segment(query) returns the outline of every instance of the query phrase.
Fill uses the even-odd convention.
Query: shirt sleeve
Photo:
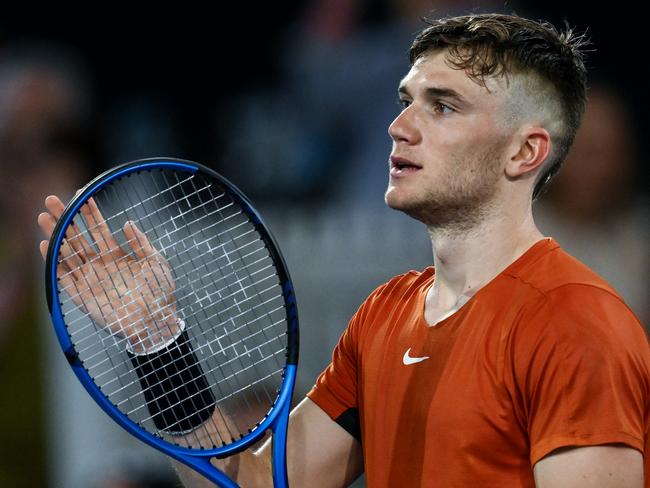
[[[648,410],[650,367],[650,349],[645,331],[629,308],[617,296],[606,290],[586,285],[566,285],[547,294],[543,304],[522,327],[520,339],[514,349],[514,367],[518,390],[520,414],[530,439],[530,460],[532,465],[551,452],[561,447],[599,445],[613,443],[622,443],[643,452],[648,422]]]
[[[334,420],[338,419],[347,410],[357,408],[357,347],[355,339],[355,334],[360,312],[357,312],[353,317],[341,336],[333,351],[331,362],[318,378],[315,384],[307,396],[329,415]]]
[[[386,299],[386,295],[394,284],[401,277],[396,277],[395,279],[376,288],[363,303],[352,317],[334,349],[331,362],[318,378],[312,389],[306,395],[329,415],[334,420],[338,422],[342,414],[351,410],[355,411],[355,416],[358,417],[358,399],[359,355],[363,334],[377,309]]]

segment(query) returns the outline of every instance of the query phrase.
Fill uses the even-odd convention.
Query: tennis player
[[[555,240],[540,233],[532,217],[532,201],[558,170],[575,136],[585,105],[584,39],[568,30],[561,33],[548,24],[514,16],[483,14],[432,21],[416,38],[410,50],[411,68],[397,88],[403,109],[388,129],[393,142],[385,203],[426,225],[433,247],[433,267],[397,276],[375,290],[352,318],[333,352],[332,361],[303,401],[292,411],[287,450],[291,487],[345,487],[365,471],[368,487],[641,487],[650,485],[647,456],[650,409],[650,349],[644,329],[614,289],[589,269],[562,250]],[[270,485],[270,447],[268,443],[257,451],[215,462],[244,487]],[[211,486],[203,478],[182,466],[178,468],[186,486]]]

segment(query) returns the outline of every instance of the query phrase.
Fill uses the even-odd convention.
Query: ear
[[[514,140],[510,158],[505,167],[505,172],[508,177],[514,179],[526,175],[530,175],[544,163],[550,153],[551,147],[551,137],[547,130],[538,126],[530,126],[522,129]]]

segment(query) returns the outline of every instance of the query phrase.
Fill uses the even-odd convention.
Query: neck
[[[433,251],[434,266],[436,271],[434,283],[427,298],[427,308],[442,313],[456,308],[479,290],[524,253],[534,244],[544,237],[533,222],[531,205],[527,211],[518,215],[507,212],[492,213],[470,227],[460,225],[457,229],[449,228],[429,228]]]

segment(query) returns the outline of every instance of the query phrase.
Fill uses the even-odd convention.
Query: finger
[[[71,225],[64,239],[60,245],[56,268],[60,289],[66,289],[74,299],[78,293],[72,291],[77,289],[77,284],[83,277],[83,270],[81,269],[84,264],[83,256],[91,256],[95,254],[76,226]],[[38,221],[39,225],[48,239],[51,239],[56,224],[65,210],[65,205],[57,195],[50,195],[45,200],[45,205],[49,213],[45,212],[38,215]],[[41,241],[39,246],[42,256],[46,258],[49,245],[49,241]],[[73,249],[68,234],[79,236],[79,239],[74,239],[77,249]]]
[[[73,259],[63,259],[60,252],[56,263],[54,263],[56,270],[56,275],[59,282],[58,286],[60,290],[64,289],[70,293],[70,287],[76,287],[76,283],[82,275],[79,267]],[[40,246],[41,254],[46,258],[49,246],[49,241],[41,241]],[[69,248],[63,242],[61,248]]]
[[[58,265],[56,268],[56,273],[59,278],[70,276],[69,280],[70,279],[74,279],[74,273],[71,273],[70,262],[65,260],[60,260]],[[47,252],[50,246],[50,241],[41,241],[38,247],[41,252],[41,256],[43,256],[43,259],[47,259]],[[75,270],[79,267],[75,265]]]
[[[57,275],[70,275],[70,279],[77,281],[83,277],[85,264],[92,261],[96,254],[84,236],[74,224],[70,224],[67,230],[66,235],[60,244],[58,256],[56,256],[57,263]],[[50,240],[57,222],[52,215],[45,213],[39,216],[39,222],[44,231],[50,238]],[[63,203],[59,200],[51,203],[50,208],[60,216],[60,207]],[[45,253],[47,253],[47,247],[45,247]]]
[[[68,289],[74,284],[75,276],[71,271],[70,267],[67,262],[61,261],[58,265],[56,271],[60,282],[59,287],[61,289]],[[39,245],[39,248],[44,260],[46,259],[49,246],[49,241],[42,240]]]
[[[139,259],[143,259],[153,255],[157,252],[150,242],[146,235],[137,227],[135,223],[131,221],[127,221],[124,226],[123,229],[125,236],[129,245]]]
[[[39,215],[39,224],[48,238],[50,238],[54,230],[56,223],[64,212],[65,206],[59,197],[55,195],[50,195],[45,200],[45,205],[49,212],[49,219],[45,217],[48,213],[43,213]],[[79,255],[80,259],[89,260],[94,254],[94,252],[76,225],[73,222],[69,227],[66,233],[66,239],[74,251]]]
[[[79,289],[80,282],[78,278],[74,276],[74,274],[67,270],[65,266],[59,265],[57,269],[58,287],[59,291],[65,291],[73,300],[75,304],[85,310],[85,307],[81,298],[81,293]]]
[[[85,263],[86,262],[90,261],[95,254],[96,254],[94,250],[90,245],[86,236],[75,223],[75,218],[69,224],[66,233],[66,240]]]
[[[80,209],[81,213],[88,224],[88,229],[92,237],[96,243],[102,255],[109,254],[120,250],[119,246],[115,239],[102,214],[93,198],[89,198],[87,202]]]
[[[47,259],[47,255],[49,248],[49,242],[51,241],[46,240],[42,240],[39,244],[39,249],[42,256],[45,261]],[[62,265],[63,266],[64,270],[62,271],[67,272],[71,271],[70,267],[66,261],[61,260],[60,263],[59,267],[60,269]]]
[[[40,248],[44,259],[47,255],[47,249],[55,227],[56,227],[56,219],[46,211],[38,215],[38,224],[49,241],[41,241]],[[67,243],[67,239],[62,242],[59,252],[59,259],[67,263],[72,268],[76,268],[83,265],[83,260],[80,255],[79,252],[71,248]]]
[[[54,228],[56,224],[56,220],[49,213],[43,212],[38,215],[37,220],[39,226],[47,240],[51,238]]]
[[[47,209],[54,218],[58,220],[62,214],[65,208],[65,206],[58,196],[54,195],[51,195],[45,198],[45,205]]]
[[[49,246],[49,241],[47,240],[42,240],[39,245],[39,249],[42,256],[44,260],[46,259]]]

